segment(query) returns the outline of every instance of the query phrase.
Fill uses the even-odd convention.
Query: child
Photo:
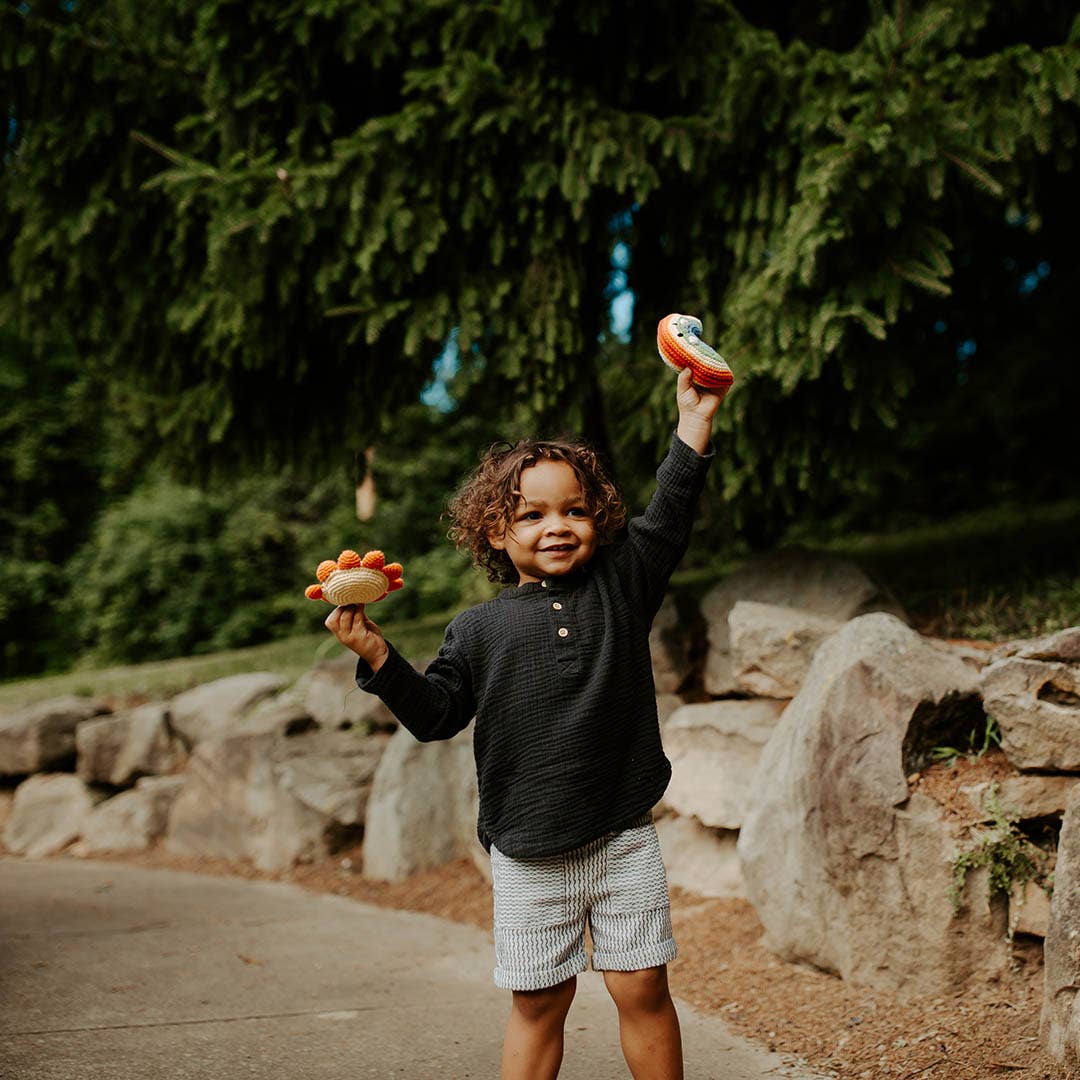
[[[626,513],[594,453],[580,444],[526,440],[507,450],[489,452],[451,504],[452,538],[507,589],[452,619],[437,657],[421,676],[395,651],[359,605],[334,608],[325,625],[359,658],[356,683],[382,699],[414,736],[423,741],[451,738],[475,717],[474,744],[479,790],[478,836],[491,854],[498,986],[514,991],[502,1056],[502,1077],[556,1077],[562,1061],[564,1023],[580,972],[587,968],[583,931],[589,921],[595,970],[601,970],[619,1013],[621,1046],[634,1078],[682,1078],[681,1032],[668,989],[666,964],[675,957],[666,879],[651,813],[671,778],[659,733],[647,635],[670,576],[688,545],[693,513],[713,455],[708,442],[721,395],[696,388],[686,368],[677,382],[678,426],[646,513],[630,522],[624,542],[608,546]]]

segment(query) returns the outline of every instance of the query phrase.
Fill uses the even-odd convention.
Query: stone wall
[[[925,638],[908,627],[896,603],[849,562],[796,552],[753,561],[700,598],[667,598],[650,635],[660,723],[674,776],[655,814],[671,883],[707,896],[749,898],[777,954],[833,971],[848,980],[905,994],[940,993],[992,977],[1009,962],[1009,933],[1046,935],[1047,983],[1042,1040],[1062,1060],[1079,1061],[1080,918],[1072,864],[1080,847],[1080,628],[991,650]],[[477,801],[470,728],[449,743],[417,743],[376,699],[355,688],[352,657],[348,653],[314,668],[290,688],[271,672],[232,676],[164,700],[112,711],[105,701],[69,697],[0,716],[0,773],[16,786],[0,809],[3,844],[9,853],[35,857],[63,851],[82,856],[162,845],[169,851],[246,860],[269,871],[328,856],[363,839],[363,874],[391,881],[466,855],[487,875],[488,861],[475,836]],[[956,908],[949,900],[954,860],[985,831],[999,806],[1016,822],[1062,829],[1053,900],[1033,881],[1007,895],[990,893],[985,870],[969,875]],[[972,783],[944,799],[930,753],[935,746],[959,745],[984,727],[989,713],[1002,731],[994,782]]]

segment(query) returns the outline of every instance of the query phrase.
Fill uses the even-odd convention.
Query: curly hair
[[[518,573],[506,552],[492,548],[488,533],[499,533],[509,527],[521,497],[520,480],[522,471],[542,460],[561,461],[570,465],[578,479],[586,508],[593,517],[598,544],[608,544],[625,522],[626,512],[622,499],[596,452],[586,443],[570,438],[558,438],[551,440],[523,439],[513,444],[504,440],[492,445],[449,502],[447,512],[452,524],[447,534],[457,547],[470,553],[476,566],[484,570],[490,581],[503,584],[518,584]]]

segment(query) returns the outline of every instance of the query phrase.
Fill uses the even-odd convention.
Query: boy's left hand
[[[678,434],[680,439],[700,454],[704,454],[708,446],[712,423],[724,395],[716,391],[697,386],[693,382],[692,372],[688,366],[679,371],[677,382],[677,404],[679,415]]]
[[[677,382],[677,405],[680,417],[687,415],[699,417],[710,425],[719,407],[724,395],[714,390],[694,385],[691,369],[687,366],[679,372]]]

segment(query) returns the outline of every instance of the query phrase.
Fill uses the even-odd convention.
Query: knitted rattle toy
[[[718,390],[722,398],[726,394],[733,382],[733,374],[723,357],[701,339],[702,322],[693,316],[674,313],[662,318],[658,325],[657,341],[660,358],[669,366],[678,371],[687,366],[691,368],[694,382],[703,387]]]
[[[379,601],[391,592],[403,587],[402,565],[398,563],[386,564],[384,554],[377,550],[370,551],[361,557],[357,552],[347,549],[342,551],[337,560],[325,560],[319,564],[316,573],[319,583],[308,585],[304,596],[314,600],[323,599],[335,605],[365,604]]]

